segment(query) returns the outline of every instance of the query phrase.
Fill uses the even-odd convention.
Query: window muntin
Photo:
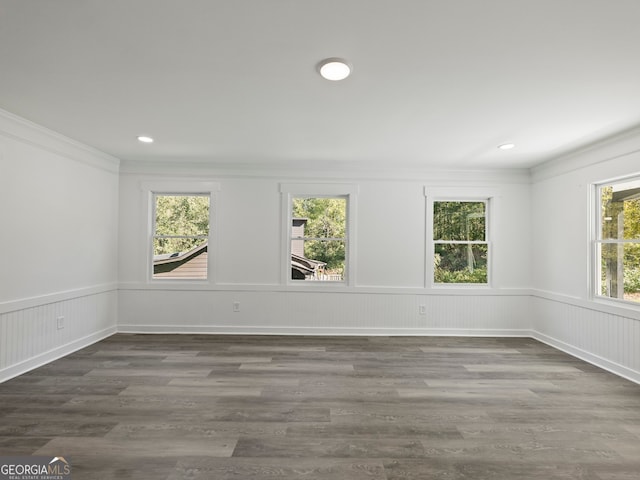
[[[487,207],[488,201],[433,201],[433,283],[438,284],[488,284],[488,266],[489,248],[487,232]]]
[[[595,242],[595,263],[597,271],[595,277],[595,295],[623,301],[640,303],[640,176],[620,181],[598,185],[596,189],[598,202],[597,235]]]
[[[348,196],[333,196],[329,197],[315,196],[291,196],[290,247],[291,262],[289,280],[294,281],[321,281],[344,282],[347,269],[347,224]]]
[[[208,259],[210,194],[153,193],[153,225],[151,250],[152,254],[152,270],[151,275],[153,279],[173,279],[206,280],[208,276]]]

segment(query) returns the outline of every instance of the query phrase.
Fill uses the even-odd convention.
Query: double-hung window
[[[189,194],[173,193],[153,193],[153,230],[151,238],[152,262],[152,279],[164,278],[181,279],[204,280],[208,279],[208,262],[210,203],[210,195],[206,193]]]
[[[188,179],[152,179],[143,181],[140,186],[147,200],[148,228],[147,241],[147,260],[146,265],[147,279],[153,281],[205,281],[210,283],[214,281],[213,267],[217,230],[214,224],[214,208],[220,187],[219,183],[207,180],[186,178]]]
[[[597,206],[596,211],[596,237],[594,243],[595,261],[594,290],[595,296],[640,303],[640,176],[617,181],[596,185]]]
[[[353,258],[352,254],[353,234],[353,214],[357,188],[351,185],[335,184],[282,184],[283,204],[284,236],[286,240],[283,250],[284,265],[283,270],[285,283],[294,284],[306,284],[318,282],[329,282],[343,284],[353,284]]]
[[[489,246],[487,231],[487,220],[488,200],[475,201],[437,200],[433,202],[433,284],[489,284],[488,272]]]
[[[347,244],[346,227],[347,197],[293,197],[291,206],[292,212],[291,247],[291,280],[328,281],[344,282],[346,268],[346,250]]]

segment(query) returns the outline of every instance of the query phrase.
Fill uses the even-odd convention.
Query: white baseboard
[[[4,382],[10,379],[28,372],[79,350],[106,338],[116,333],[116,327],[113,326],[74,341],[38,355],[21,362],[0,370],[0,383]]]
[[[532,338],[640,385],[640,372],[628,368],[536,331],[524,329],[449,329],[427,328],[423,329],[365,328],[287,327],[234,326],[168,325],[121,325],[117,327],[111,327],[74,341],[4,369],[0,371],[0,383],[30,371],[104,339],[116,333],[167,334],[227,334],[250,335],[300,335],[345,336],[464,336],[487,337],[527,337]]]
[[[531,331],[531,337],[539,341],[571,355],[603,369],[631,381],[640,385],[640,372],[616,363],[599,356],[586,351],[579,348],[536,331]]]
[[[185,325],[118,325],[118,333],[179,334],[227,334],[250,335],[306,335],[329,336],[467,336],[490,337],[531,337],[531,331],[523,329],[455,329],[425,328],[360,328],[354,327],[342,328],[320,327],[233,326]]]

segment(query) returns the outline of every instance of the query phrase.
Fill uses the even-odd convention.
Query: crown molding
[[[640,152],[640,125],[633,128],[580,148],[537,165],[531,168],[531,180],[533,184],[547,179],[606,162],[631,155]]]
[[[51,153],[97,168],[113,173],[119,173],[120,160],[103,152],[26,119],[4,110],[0,109],[0,135],[43,149]]]
[[[307,179],[331,181],[360,180],[382,180],[432,182],[455,185],[466,184],[530,184],[530,169],[440,169],[398,164],[391,165],[371,164],[364,162],[334,162],[312,161],[271,162],[267,163],[246,161],[242,162],[227,162],[199,161],[195,162],[175,161],[163,161],[159,162],[122,160],[120,166],[120,173],[124,175],[205,175],[221,178],[271,178],[280,180],[297,179]]]

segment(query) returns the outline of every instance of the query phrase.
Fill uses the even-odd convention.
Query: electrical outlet
[[[65,318],[64,316],[60,316],[56,318],[57,325],[57,329],[63,329],[65,325]]]
[[[419,305],[418,309],[418,313],[421,315],[426,315],[426,306],[424,305]]]
[[[238,301],[234,302],[233,303],[233,312],[240,312],[240,302],[236,302]]]

